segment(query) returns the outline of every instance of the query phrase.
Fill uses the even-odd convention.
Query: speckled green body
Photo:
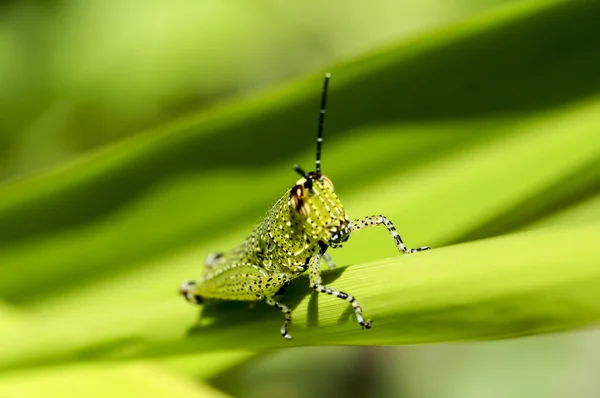
[[[285,284],[307,271],[311,262],[319,263],[325,248],[346,239],[349,233],[349,220],[338,197],[333,190],[333,184],[324,176],[323,180],[312,183],[312,192],[304,187],[307,179],[301,178],[290,192],[279,199],[262,222],[256,226],[248,238],[239,246],[230,251],[211,256],[207,264],[207,271],[196,286],[195,294],[205,298],[213,298],[229,300],[262,300],[264,296],[272,296]]]
[[[359,325],[369,330],[372,321],[363,319],[362,309],[355,297],[350,294],[322,285],[321,272],[321,259],[325,260],[331,269],[335,266],[326,252],[328,248],[341,247],[353,231],[372,226],[383,225],[388,229],[400,252],[406,254],[430,249],[426,247],[411,249],[406,248],[391,221],[382,215],[367,217],[350,221],[341,202],[335,193],[331,180],[321,173],[320,160],[326,93],[330,77],[327,73],[323,87],[317,144],[316,168],[314,172],[306,173],[298,166],[293,167],[302,177],[271,209],[266,217],[240,246],[226,252],[210,255],[206,262],[206,273],[197,281],[184,281],[180,288],[180,294],[189,301],[201,304],[205,298],[248,301],[262,300],[282,311],[286,317],[280,332],[284,338],[291,339],[287,329],[293,317],[290,308],[275,300],[282,287],[305,272],[309,271],[309,282],[312,289],[347,301],[352,305]]]

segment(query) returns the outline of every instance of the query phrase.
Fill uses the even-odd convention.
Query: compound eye
[[[323,183],[325,187],[326,187],[332,191],[334,191],[334,186],[332,182],[327,176],[323,175],[322,174]]]
[[[294,186],[291,190],[290,195],[290,207],[296,211],[303,216],[307,216],[310,212],[310,207],[304,197],[305,191],[304,186],[299,184]]]

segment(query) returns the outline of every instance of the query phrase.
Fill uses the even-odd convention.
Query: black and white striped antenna
[[[330,73],[326,73],[323,86],[319,118],[318,131],[317,143],[316,158],[316,175],[318,179],[321,179],[321,156],[323,136],[323,132],[324,122],[326,111],[326,101],[328,86],[331,75]]]

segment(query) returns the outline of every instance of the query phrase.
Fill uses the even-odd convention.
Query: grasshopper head
[[[295,170],[303,176],[290,191],[289,205],[292,222],[311,239],[321,241],[329,246],[339,246],[348,239],[350,232],[348,217],[339,198],[334,191],[334,187],[330,179],[326,176],[316,172],[306,173],[299,167],[295,166]]]

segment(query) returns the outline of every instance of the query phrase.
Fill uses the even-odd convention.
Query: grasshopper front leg
[[[366,228],[375,226],[384,225],[388,230],[390,234],[393,238],[399,251],[405,254],[408,254],[421,251],[430,250],[431,248],[427,246],[416,248],[407,248],[404,244],[399,234],[393,224],[389,219],[382,215],[372,216],[366,217],[362,219],[357,219],[350,222],[350,230],[353,231]]]

